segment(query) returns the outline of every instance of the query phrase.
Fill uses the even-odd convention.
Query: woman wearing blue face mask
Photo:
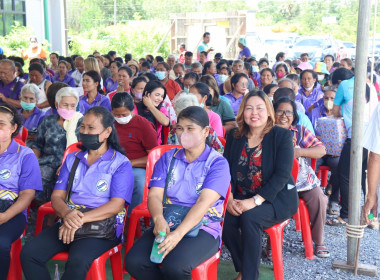
[[[158,79],[161,83],[161,84],[165,86],[166,90],[166,92],[171,102],[175,96],[176,94],[182,90],[178,83],[170,79],[168,74],[170,71],[170,67],[167,63],[163,62],[159,62],[157,65],[155,74]]]
[[[40,91],[38,87],[34,84],[27,84],[22,87],[20,96],[22,109],[18,110],[22,116],[24,120],[24,127],[26,127],[28,131],[28,140],[32,140],[37,132],[37,128],[42,121],[45,115],[45,112],[39,109],[36,105]]]
[[[142,202],[144,188],[145,172],[147,157],[150,150],[157,146],[157,134],[152,124],[145,118],[133,113],[135,107],[133,99],[131,95],[125,92],[120,92],[115,94],[111,103],[112,113],[115,118],[115,127],[119,138],[120,144],[124,149],[131,163],[134,176],[134,188],[131,203],[128,209],[128,216],[129,216],[133,208]]]
[[[187,93],[189,93],[190,87],[196,83],[198,83],[197,82],[199,78],[197,74],[193,72],[188,72],[190,73],[185,74],[184,79],[184,83],[183,81],[184,87],[184,91]]]

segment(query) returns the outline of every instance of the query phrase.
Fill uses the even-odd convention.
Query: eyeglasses
[[[277,110],[276,113],[277,116],[281,116],[285,114],[286,117],[293,117],[294,115],[295,114],[291,111]]]

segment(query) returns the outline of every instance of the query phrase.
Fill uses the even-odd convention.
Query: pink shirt
[[[210,109],[208,114],[210,125],[214,130],[216,132],[217,136],[224,137],[223,132],[223,128],[221,119],[219,115],[211,110]]]

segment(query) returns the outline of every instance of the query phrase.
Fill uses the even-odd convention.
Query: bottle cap
[[[368,216],[369,219],[373,219],[374,218],[374,214],[370,213]]]
[[[161,236],[166,236],[166,232],[160,231],[159,234]]]

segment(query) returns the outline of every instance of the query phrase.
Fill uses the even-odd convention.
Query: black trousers
[[[113,247],[120,243],[120,239],[109,240],[94,238],[88,238],[80,239],[69,244],[65,244],[60,240],[58,238],[60,224],[58,223],[46,229],[28,243],[24,247],[21,253],[21,263],[25,277],[29,280],[51,280],[46,264],[54,255],[60,252],[67,251],[69,252],[69,256],[65,266],[65,271],[61,279],[76,280],[86,279],[87,273],[91,266],[92,262],[102,254]]]
[[[219,249],[220,238],[216,239],[204,230],[200,230],[198,236],[193,238],[188,238],[184,237],[170,253],[164,259],[161,266],[150,261],[150,256],[154,239],[153,229],[150,229],[137,241],[128,253],[125,260],[126,269],[131,276],[138,280],[160,280],[165,279],[180,280],[191,279],[191,271],[200,264],[214,255]]]
[[[22,212],[14,217],[4,224],[0,225],[0,280],[6,280],[8,274],[10,263],[10,251],[12,243],[20,237],[24,230],[26,221],[25,216]]]
[[[340,218],[348,218],[348,210],[349,188],[350,162],[351,138],[347,138],[343,147],[340,158],[338,166],[339,180],[339,187],[341,199],[341,203]],[[366,194],[366,173],[368,157],[368,150],[363,147],[362,170],[362,190],[365,197]]]
[[[262,248],[262,238],[263,230],[283,221],[287,219],[276,219],[273,205],[265,201],[263,204],[245,212],[239,216],[234,216],[226,212],[222,238],[224,243],[229,250],[236,270],[238,272],[242,272],[243,280],[253,280],[259,278],[259,270]]]

